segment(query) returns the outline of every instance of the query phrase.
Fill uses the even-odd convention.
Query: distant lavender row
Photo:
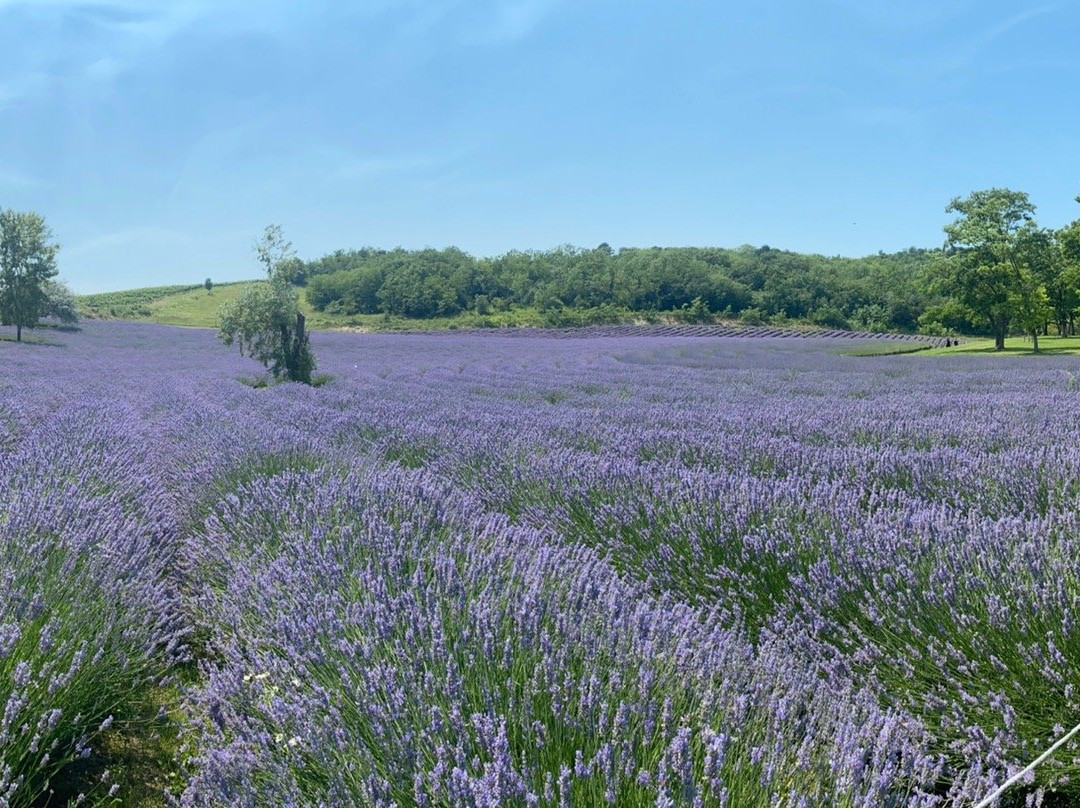
[[[115,584],[140,580],[182,600],[127,599],[134,614],[165,615],[155,637],[194,629],[209,654],[187,699],[188,805],[261,804],[271,792],[305,805],[353,802],[408,805],[571,804],[771,804],[914,805],[975,800],[1079,716],[1080,649],[1072,616],[1080,600],[1077,553],[1080,452],[1075,361],[839,357],[829,339],[545,338],[314,335],[321,368],[336,378],[324,388],[251,389],[236,380],[258,369],[218,346],[209,332],[94,323],[59,347],[0,348],[0,446],[15,468],[15,452],[38,445],[49,476],[84,465],[101,484],[72,477],[63,499],[95,508],[119,501],[132,515],[124,537],[155,536],[156,561]],[[1075,788],[1074,747],[1039,773],[1036,785]],[[78,523],[56,522],[39,506],[25,517],[78,538]],[[49,554],[28,542],[23,567]],[[148,654],[165,676],[170,658]],[[21,594],[0,601],[13,614]]]
[[[953,339],[915,334],[902,334],[821,329],[804,329],[734,324],[677,324],[673,325],[606,325],[565,328],[542,327],[538,328],[469,329],[430,333],[443,335],[470,336],[536,337],[565,339],[579,339],[597,337],[714,337],[771,338],[777,337],[813,339],[881,340],[919,343],[932,347],[943,347]]]

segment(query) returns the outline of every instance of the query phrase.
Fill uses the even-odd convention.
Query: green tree
[[[73,324],[79,321],[79,315],[78,304],[75,296],[67,285],[60,281],[50,280],[45,282],[44,287],[47,302],[43,314],[48,317],[53,317],[66,324]]]
[[[295,286],[303,286],[307,284],[306,267],[304,262],[294,255],[292,255],[277,265],[277,272],[280,273],[287,282]]]
[[[963,331],[970,325],[970,315],[968,310],[954,299],[946,299],[941,302],[926,309],[918,318],[918,333],[927,335],[940,336],[954,335]]]
[[[624,311],[656,313],[667,311],[680,318],[698,297],[712,313],[730,312],[733,316],[753,305],[766,318],[779,315],[841,327],[853,321],[856,311],[875,316],[875,330],[914,331],[927,307],[942,303],[941,295],[928,295],[927,269],[941,251],[915,249],[857,259],[805,255],[769,248],[625,248],[615,251],[604,243],[589,251],[567,245],[546,251],[512,251],[494,258],[476,259],[456,249],[338,251],[302,266],[307,285],[306,300],[317,310],[337,314],[374,313],[421,318],[456,315],[487,299],[492,312],[515,306],[534,307],[557,322],[603,316],[594,310],[608,305]]]
[[[258,262],[263,266],[268,278],[273,278],[280,267],[291,263],[295,259],[296,254],[292,243],[285,238],[283,228],[276,224],[267,225],[262,236],[253,246]]]
[[[208,295],[212,293],[213,284],[212,279],[207,277],[204,282],[204,287],[207,291]]]
[[[884,305],[876,303],[860,306],[854,310],[850,319],[850,324],[855,330],[873,333],[883,333],[889,331],[889,311]]]
[[[1017,285],[1011,299],[1014,311],[1014,321],[1021,330],[1032,338],[1034,353],[1040,352],[1038,338],[1052,312],[1050,301],[1044,286],[1035,272],[1025,266],[1020,268]]]
[[[1030,232],[1021,245],[1023,265],[1032,272],[1045,290],[1048,308],[1047,315],[1042,326],[1044,333],[1048,333],[1048,322],[1054,321],[1059,335],[1066,335],[1070,332],[1076,308],[1080,303],[1077,293],[1078,279],[1076,268],[1069,265],[1063,241],[1064,230],[1058,231],[1037,229]]]
[[[34,327],[47,310],[48,302],[46,283],[57,274],[56,257],[59,247],[51,242],[53,235],[43,219],[38,213],[3,210],[0,214],[0,324],[15,325],[17,341],[21,341],[23,327]]]
[[[943,277],[946,290],[968,309],[973,323],[987,326],[995,338],[995,350],[1003,350],[1008,328],[1018,312],[1019,301],[1031,298],[1025,290],[1025,248],[1037,227],[1034,220],[1035,207],[1023,192],[995,188],[974,192],[965,199],[955,198],[945,211],[958,213],[957,219],[944,228],[947,238]]]
[[[1067,319],[1067,329],[1070,334],[1075,333],[1075,314],[1080,305],[1080,244],[1080,220],[1075,220],[1055,233],[1055,242],[1057,246],[1059,266],[1059,282],[1065,299],[1061,308]],[[1080,203],[1080,195],[1075,200]]]
[[[227,345],[238,344],[242,354],[252,357],[266,366],[274,377],[310,384],[316,363],[311,351],[304,317],[299,308],[299,294],[290,284],[287,270],[294,255],[291,244],[285,241],[280,226],[272,225],[266,228],[263,237],[255,246],[257,258],[267,271],[268,280],[248,284],[239,297],[222,307],[219,337]]]

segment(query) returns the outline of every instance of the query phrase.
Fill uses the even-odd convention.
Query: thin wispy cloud
[[[492,10],[492,17],[482,30],[481,38],[487,42],[501,44],[514,42],[523,39],[548,20],[563,4],[563,0],[518,0],[514,2],[497,3]]]
[[[912,135],[922,130],[925,120],[925,114],[920,110],[898,105],[870,105],[849,108],[840,115],[841,119],[859,127],[896,134]]]
[[[19,100],[42,92],[49,84],[50,79],[46,73],[34,69],[23,73],[0,78],[0,111],[6,105]]]
[[[976,0],[831,0],[833,4],[851,12],[860,18],[880,27],[891,29],[903,29],[922,28],[956,18],[976,5]]]
[[[167,243],[177,244],[186,240],[187,236],[174,230],[155,226],[136,226],[102,234],[64,248],[65,256],[74,257],[89,255],[108,249],[152,242],[156,244]]]
[[[956,55],[955,67],[966,67],[982,52],[997,41],[1005,37],[1011,32],[1033,20],[1053,13],[1059,9],[1060,5],[1049,5],[1022,11],[984,30],[970,40]]]
[[[1042,6],[1022,11],[969,35],[962,32],[924,57],[901,60],[899,67],[912,75],[924,77],[941,77],[969,70],[990,48],[993,44],[1036,19],[1056,12],[1063,7],[1059,4]],[[1015,58],[1016,54],[1009,54],[1008,58]]]
[[[0,192],[14,190],[21,190],[41,188],[47,185],[42,179],[15,168],[0,165]]]
[[[411,156],[400,156],[357,158],[346,159],[337,165],[336,169],[331,172],[331,176],[338,179],[355,180],[390,175],[415,174],[429,171],[445,165],[447,160],[429,155],[415,155]]]
[[[31,98],[44,99],[54,92],[110,83],[139,64],[143,57],[156,52],[207,12],[208,6],[200,2],[152,3],[146,2],[74,2],[70,0],[0,0],[0,26],[18,27],[20,17],[31,22],[36,37],[32,47],[8,48],[7,59],[0,75],[0,102]],[[80,23],[68,25],[67,20]]]
[[[568,0],[0,0],[0,205],[41,211],[65,246],[61,271],[78,288],[131,286],[251,273],[250,242],[267,222],[280,222],[306,258],[351,245],[456,243],[479,255],[567,242],[741,244],[760,235],[773,244],[832,255],[866,247],[886,249],[939,243],[942,207],[1008,154],[1016,177],[1032,176],[1031,198],[1062,198],[1073,215],[1075,149],[1047,134],[1080,131],[1072,105],[1080,6],[1052,0],[1029,6],[998,0],[783,0],[763,5],[661,0],[572,2]],[[890,205],[889,225],[859,240],[806,219],[807,200],[820,200],[822,183],[846,190],[845,206]],[[901,185],[909,192],[891,201],[882,190]],[[1053,190],[1036,187],[1043,180],[1069,187]]]

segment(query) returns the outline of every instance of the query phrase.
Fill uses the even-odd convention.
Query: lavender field
[[[212,332],[93,322],[49,345],[0,346],[0,806],[124,801],[131,784],[107,768],[116,735],[147,739],[147,725],[177,734],[165,803],[193,806],[900,806],[971,805],[1079,720],[1080,389],[1076,359],[849,357],[832,340],[647,337],[573,339],[315,334],[312,342],[328,384],[251,387],[259,366],[218,345]],[[1080,798],[1080,750],[1066,746],[1010,797],[1018,805]]]

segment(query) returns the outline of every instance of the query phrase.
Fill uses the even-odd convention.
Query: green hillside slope
[[[89,319],[109,319],[187,327],[218,328],[218,314],[222,305],[238,297],[249,281],[215,285],[209,295],[203,286],[164,286],[80,296],[78,300],[82,315]],[[466,328],[542,326],[548,324],[538,311],[527,307],[485,316],[469,312],[447,317],[419,319],[381,315],[349,314],[316,311],[308,302],[307,291],[302,289],[300,293],[301,308],[312,330],[393,331],[431,331]]]
[[[80,296],[78,301],[83,316],[92,319],[112,319],[153,323],[169,325],[212,328],[217,326],[219,309],[225,302],[236,299],[248,282],[236,282],[215,285],[209,294],[202,285],[180,286],[164,286]]]
[[[215,285],[209,295],[202,285],[153,287],[80,296],[78,301],[82,315],[89,319],[108,319],[188,327],[215,328],[219,325],[218,315],[222,305],[237,298],[250,281]],[[308,303],[305,291],[301,289],[301,308],[308,320],[309,327],[315,330],[349,329],[366,330],[383,330],[446,329],[455,318],[444,318],[437,320],[418,322],[397,318],[388,319],[380,315],[337,315],[315,311]],[[505,324],[536,324],[525,318],[522,322]]]

